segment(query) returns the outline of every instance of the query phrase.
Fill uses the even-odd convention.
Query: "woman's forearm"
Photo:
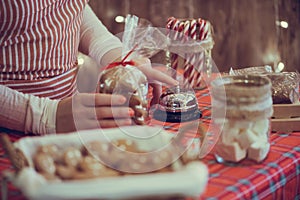
[[[56,112],[58,100],[51,100],[48,98],[40,98],[33,95],[28,94],[24,94],[15,90],[13,90],[3,85],[0,85],[0,103],[1,107],[0,116],[0,126],[6,128],[24,132],[27,133],[32,133],[42,135],[55,133],[55,129]]]
[[[122,44],[118,38],[108,31],[106,27],[100,21],[92,10],[88,4],[84,11],[83,20],[80,31],[81,33],[79,50],[95,59],[97,63],[103,66],[107,65],[108,63],[112,62],[121,56]]]

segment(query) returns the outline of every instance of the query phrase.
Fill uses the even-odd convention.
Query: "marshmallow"
[[[220,142],[216,149],[218,156],[222,157],[223,159],[227,161],[238,162],[245,158],[246,156],[246,150],[241,148],[237,142],[233,142],[229,145],[221,143]]]
[[[235,162],[237,162],[245,158],[247,153],[249,158],[258,162],[262,161],[266,156],[269,150],[270,146],[268,142],[268,136],[270,121],[267,119],[263,119],[256,122],[241,120],[225,120],[220,139],[220,143],[217,147],[217,154],[225,160]]]
[[[230,122],[230,126],[231,126],[238,129],[242,130],[251,129],[253,125],[254,124],[250,121],[240,120],[231,120]]]
[[[258,162],[260,162],[265,159],[268,153],[270,148],[270,144],[267,142],[257,141],[250,146],[247,151],[248,153],[248,158],[254,160]]]
[[[236,138],[238,142],[243,149],[246,149],[252,144],[259,140],[259,137],[251,130],[250,129],[240,132],[240,134],[236,137],[238,138]]]
[[[258,135],[260,135],[265,137],[266,135],[266,138],[268,134],[267,134],[269,130],[269,123],[270,123],[268,119],[262,119],[264,120],[260,120],[254,123],[253,127],[253,131]]]
[[[223,131],[222,129],[221,139],[224,144],[228,144],[228,145],[235,141],[237,136],[239,135],[240,130],[236,128],[231,128],[225,125]]]

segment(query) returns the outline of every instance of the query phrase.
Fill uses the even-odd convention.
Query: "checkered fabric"
[[[258,164],[247,161],[237,164],[226,165],[217,163],[214,157],[213,151],[208,154],[202,161],[208,165],[210,175],[209,182],[203,195],[198,200],[215,200],[220,199],[224,200],[245,199],[265,199],[288,200],[296,200],[300,199],[300,132],[294,132],[292,133],[272,133],[270,136],[271,148],[267,158],[263,162]],[[199,107],[202,112],[203,116],[200,120],[204,123],[210,124],[211,111],[209,90],[205,89],[200,91],[196,91],[196,95],[199,101]],[[20,192],[10,184],[8,186],[8,199],[25,199]],[[179,125],[175,123],[169,123],[152,120],[152,123],[162,125],[167,131],[178,131]],[[0,149],[0,169],[3,170],[11,168],[10,162],[6,158],[2,149]],[[9,133],[12,141],[15,141],[22,137],[22,133],[18,133],[8,130],[3,130]]]

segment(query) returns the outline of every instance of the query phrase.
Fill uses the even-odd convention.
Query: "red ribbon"
[[[131,65],[134,66],[135,65],[135,61],[134,63],[131,59],[130,61],[123,61],[110,63],[109,65],[105,67],[105,69],[109,69],[117,66],[121,66],[120,65],[124,67],[127,65]]]
[[[134,66],[135,64],[135,62],[131,60],[129,61],[125,61],[130,55],[131,54],[132,54],[137,47],[139,45],[135,45],[128,53],[120,62],[116,62],[110,63],[107,67],[106,65],[105,69],[109,69],[117,66],[121,66],[120,65],[124,67],[127,65],[131,65]]]

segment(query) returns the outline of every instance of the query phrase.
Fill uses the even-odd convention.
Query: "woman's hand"
[[[59,133],[70,132],[78,130],[101,128],[115,127],[119,126],[132,125],[131,117],[134,113],[132,109],[127,107],[122,106],[126,102],[126,98],[122,96],[118,95],[102,94],[92,94],[83,93],[79,94],[75,94],[73,97],[69,97],[60,101],[57,108],[56,119],[56,132]]]
[[[178,81],[173,79],[173,78],[166,74],[154,68],[152,68],[151,63],[149,59],[144,57],[137,57],[132,60],[136,63],[136,67],[142,71],[147,77],[150,85],[153,89],[153,98],[150,105],[157,104],[160,96],[162,92],[162,83],[163,83],[170,86],[175,86],[179,84]]]

